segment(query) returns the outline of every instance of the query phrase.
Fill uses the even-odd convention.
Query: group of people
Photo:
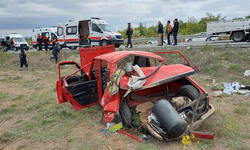
[[[173,29],[172,27],[169,19],[167,22],[167,26],[165,31],[165,35],[167,38],[168,45],[171,45],[170,35],[173,35],[174,42],[173,45],[177,45],[177,36],[179,28],[179,23],[177,18],[173,20],[173,25],[174,23]],[[157,29],[158,35],[158,45],[156,46],[163,46],[163,33],[164,31],[163,26],[161,22],[162,21],[158,21],[158,25]]]
[[[14,52],[14,39],[12,38],[9,40],[6,39],[6,42],[5,40],[1,41],[2,52],[7,52],[7,48],[8,49]]]
[[[51,41],[52,45],[52,50],[55,45],[56,45],[57,41],[57,39],[53,34],[51,39],[49,42],[49,38],[46,36],[42,37],[39,33],[37,37],[38,47],[38,51],[42,51],[42,44],[44,44],[44,47],[47,52],[48,48],[48,45]]]
[[[165,35],[167,38],[168,45],[171,45],[170,35],[173,35],[174,42],[173,45],[177,45],[177,36],[179,28],[179,23],[177,18],[173,20],[173,25],[174,23],[173,29],[170,22],[170,20],[167,21],[167,25]],[[158,21],[158,25],[157,29],[158,35],[158,45],[156,46],[163,46],[163,38],[164,28],[161,22],[162,21]],[[133,47],[132,44],[131,40],[133,32],[133,28],[131,27],[131,23],[128,23],[128,26],[126,30],[126,34],[128,38],[127,46],[124,47],[128,48],[129,44],[131,49]]]

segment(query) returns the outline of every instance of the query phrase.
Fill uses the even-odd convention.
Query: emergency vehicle
[[[6,37],[5,38],[8,46],[9,42],[8,42],[12,37],[14,41],[14,50],[16,51],[20,49],[30,50],[29,49],[29,45],[25,39],[24,40],[23,36],[17,33],[9,33],[11,34],[6,34],[2,37]]]
[[[38,48],[38,46],[37,37],[39,33],[42,37],[43,39],[46,35],[46,38],[47,36],[50,42],[53,34],[56,39],[57,37],[57,30],[56,26],[50,26],[48,27],[40,28],[36,28],[32,30],[32,36],[33,48],[39,49]],[[51,51],[52,49],[52,43],[50,43],[49,45],[48,43],[48,47]],[[44,43],[42,44],[43,46],[44,48]]]
[[[117,49],[122,43],[123,45],[124,41],[123,37],[120,33],[116,32],[114,28],[113,28],[105,21],[100,18],[91,17],[90,19],[86,20],[78,20],[76,21],[70,20],[63,25],[64,24],[58,24],[57,31],[58,42],[59,42],[62,47],[62,45],[71,49],[75,49],[78,47],[84,47],[94,45],[94,46],[98,46],[109,45],[114,44]]]

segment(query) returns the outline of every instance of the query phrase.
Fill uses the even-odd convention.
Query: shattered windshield
[[[15,42],[26,42],[24,38],[13,38]]]
[[[114,32],[116,30],[108,24],[99,24],[103,31],[110,32]]]

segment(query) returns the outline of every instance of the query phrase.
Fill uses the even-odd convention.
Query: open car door
[[[90,78],[83,70],[87,65],[81,68],[76,62],[72,61],[69,61],[65,62],[60,62],[58,65],[59,80],[57,82],[57,93],[59,104],[69,101],[75,109],[75,110],[79,110],[96,104],[99,104],[97,86],[97,81],[95,80],[91,80],[91,76]],[[75,66],[76,70],[75,72],[65,77],[61,77],[61,74],[63,69],[67,71],[72,71],[72,69],[69,69],[69,66]]]

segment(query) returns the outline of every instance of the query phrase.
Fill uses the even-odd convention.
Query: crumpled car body
[[[104,118],[106,122],[118,122],[122,120],[125,125],[132,126],[131,117],[129,113],[129,108],[135,106],[148,102],[152,102],[153,104],[160,100],[165,100],[169,102],[176,111],[187,124],[186,130],[181,134],[185,134],[189,131],[198,128],[214,114],[215,109],[210,103],[210,99],[207,92],[197,83],[189,77],[191,75],[195,73],[191,67],[189,62],[182,54],[177,51],[151,53],[143,51],[116,51],[113,45],[106,46],[85,48],[79,48],[81,66],[73,61],[60,62],[58,65],[59,78],[57,82],[57,93],[59,104],[66,102],[70,102],[73,107],[77,110],[89,107],[100,103],[103,109]],[[118,78],[110,80],[111,78],[117,70],[126,68],[126,63],[131,62],[133,66],[138,66],[145,76],[145,83],[141,86],[134,89],[128,86],[128,84],[131,79],[131,75],[127,73]],[[188,64],[166,64],[164,59],[159,55],[162,53],[175,53],[183,58]],[[162,135],[154,124],[148,122],[143,126],[149,129],[150,133],[160,140],[166,139],[170,139],[170,137]],[[72,65],[78,68],[77,71],[73,72],[69,75],[61,77],[61,73],[62,67]],[[181,99],[184,103],[175,102],[176,99]],[[110,89],[116,89],[114,94],[111,93]],[[132,75],[138,76],[136,70]],[[79,72],[81,75],[76,76]]]

